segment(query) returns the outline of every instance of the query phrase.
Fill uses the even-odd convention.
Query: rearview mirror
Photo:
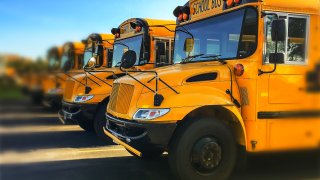
[[[96,58],[95,57],[91,57],[86,66],[86,68],[90,68],[90,69],[95,67],[96,63]]]
[[[184,44],[184,51],[189,53],[193,51],[194,45],[194,39],[192,38],[186,38]]]
[[[285,19],[276,19],[278,20],[273,20],[272,22],[272,26],[271,35],[272,41],[285,41],[286,39],[286,23]]]
[[[125,52],[122,57],[121,62],[121,67],[125,68],[126,69],[133,67],[136,61],[137,56],[135,51],[131,50],[129,50]]]
[[[269,56],[269,63],[274,64],[284,64],[284,53],[270,53]]]

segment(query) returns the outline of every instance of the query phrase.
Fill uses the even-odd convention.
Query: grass
[[[14,87],[6,88],[0,87],[0,100],[12,100],[23,99],[25,97],[22,93],[20,88],[18,87]]]

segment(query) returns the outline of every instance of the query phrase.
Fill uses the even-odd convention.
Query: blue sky
[[[174,19],[172,12],[176,6],[185,4],[187,0],[116,0],[112,1],[108,0],[0,0],[0,53],[12,53],[33,58],[40,56],[44,57],[48,48],[55,45],[60,45],[67,41],[78,41],[86,37],[91,33],[95,32],[102,33],[109,33],[111,28],[116,27],[125,20],[134,17],[164,19]]]

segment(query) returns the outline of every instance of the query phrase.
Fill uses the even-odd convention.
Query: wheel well
[[[110,99],[110,96],[107,97],[97,104],[100,106],[101,104],[108,103]]]
[[[237,144],[242,146],[246,146],[246,143],[244,131],[242,127],[238,118],[229,110],[221,106],[205,106],[196,109],[190,112],[183,120],[179,121],[178,122],[175,132],[180,128],[193,122],[200,118],[210,117],[214,117],[222,121],[230,128],[235,140],[236,140]]]

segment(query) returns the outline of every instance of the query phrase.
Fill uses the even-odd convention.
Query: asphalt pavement
[[[170,171],[167,160],[167,155],[164,154],[159,160],[146,161],[140,160],[132,156],[122,147],[111,142],[104,142],[98,139],[95,135],[85,132],[76,125],[62,125],[58,119],[57,112],[45,108],[39,105],[32,104],[27,98],[23,100],[5,101],[0,101],[0,180],[18,180],[22,179],[29,180],[49,180],[53,179],[66,180],[71,180],[75,179],[79,180],[96,179],[102,180],[135,179],[139,180],[144,179],[160,180],[165,179],[176,179]],[[248,166],[247,170],[243,172],[237,172],[233,174],[231,179],[320,179],[320,153],[316,151],[310,152],[300,152],[280,154],[269,154],[249,157]]]

